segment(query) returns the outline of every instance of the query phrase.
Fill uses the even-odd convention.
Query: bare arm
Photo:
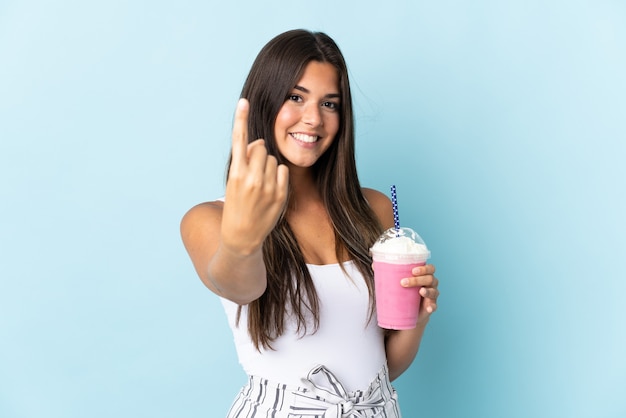
[[[181,225],[181,236],[198,274],[205,285],[214,292],[239,304],[246,304],[260,297],[266,289],[266,271],[262,256],[262,243],[276,223],[283,210],[287,195],[288,171],[286,166],[277,164],[276,157],[268,156],[263,139],[248,144],[247,122],[249,106],[246,100],[241,100],[237,106],[233,131],[232,158],[224,203],[218,202],[205,203],[194,207],[184,216]]]
[[[422,286],[421,293],[423,297],[421,305],[416,328],[409,330],[387,330],[385,342],[387,360],[391,380],[394,380],[409,368],[416,356],[427,324],[431,315],[436,309],[436,302],[439,292],[437,288],[439,282],[434,276],[435,268],[432,264],[420,267],[414,268],[412,272],[412,277],[407,278],[407,283],[402,285],[409,287]],[[363,189],[364,193],[372,208],[377,215],[384,229],[394,227],[392,204],[388,197],[381,193],[370,189]]]
[[[251,252],[246,250],[240,251],[232,250],[227,246],[221,245],[221,231],[223,207],[222,201],[199,204],[186,213],[181,223],[181,235],[186,249],[189,254],[198,275],[204,284],[215,293],[239,304],[245,304],[259,297],[265,289],[265,268],[260,249]]]

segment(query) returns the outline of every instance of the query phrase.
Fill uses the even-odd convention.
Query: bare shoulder
[[[370,188],[362,188],[363,194],[372,209],[385,229],[393,226],[393,210],[391,201],[388,196],[381,192]]]
[[[367,200],[370,205],[373,208],[377,206],[389,206],[391,209],[391,202],[389,198],[383,193],[374,189],[368,188],[362,188],[363,195]]]
[[[198,204],[185,213],[181,221],[181,229],[186,226],[214,221],[216,220],[221,221],[221,217],[223,209],[223,201],[212,201]]]
[[[221,221],[223,209],[223,202],[219,201],[214,201],[210,202],[206,202],[196,205],[186,212],[181,221],[180,228],[183,241],[187,244],[200,236],[205,237],[208,235],[213,235],[218,232],[221,225]]]
[[[181,237],[184,245],[200,278],[211,290],[215,291],[207,278],[207,272],[206,267],[217,249],[219,242],[221,230],[221,223],[223,208],[223,202],[219,201],[200,203],[192,208],[182,217],[180,228]]]

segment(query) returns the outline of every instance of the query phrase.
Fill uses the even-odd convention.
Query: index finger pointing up
[[[245,165],[247,157],[248,133],[248,124],[249,104],[247,100],[242,98],[238,101],[235,114],[232,135],[232,160],[231,165],[237,166],[241,164]]]

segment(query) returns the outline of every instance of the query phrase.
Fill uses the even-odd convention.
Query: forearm
[[[386,353],[390,376],[390,380],[394,380],[409,368],[416,356],[426,327],[428,322],[428,318],[423,321],[418,321],[416,328],[408,330],[388,330],[385,340]]]
[[[231,250],[221,245],[209,262],[204,281],[206,285],[219,295],[233,301],[238,304],[245,305],[258,298],[262,295],[266,287],[266,272],[261,247],[249,253],[242,253]]]

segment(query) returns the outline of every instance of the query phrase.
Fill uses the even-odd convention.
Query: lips
[[[298,141],[306,143],[312,143],[316,142],[319,138],[319,136],[305,134],[303,133],[290,133],[291,136]]]

